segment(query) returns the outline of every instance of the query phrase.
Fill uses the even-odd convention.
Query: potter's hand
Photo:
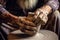
[[[5,19],[3,21],[7,23],[10,25],[17,25],[17,28],[21,30],[23,32],[29,34],[34,34],[36,29],[36,27],[34,23],[26,19],[26,17],[19,17],[14,15],[9,12],[4,8],[2,7],[4,6],[0,5],[0,11],[2,12],[1,16],[2,14],[1,18]],[[15,26],[10,26],[13,27]],[[5,20],[6,20],[7,21],[5,21]]]
[[[28,17],[19,17],[20,19],[20,23],[18,22],[16,23],[20,26],[20,30],[25,33],[30,35],[34,35],[36,33],[37,29],[36,25],[31,21],[28,19],[26,18]]]
[[[35,12],[35,16],[34,14],[35,19],[37,19],[35,23],[37,24],[40,23],[41,25],[45,25],[47,23],[48,19],[48,14],[51,13],[51,9],[53,9],[48,5],[46,5],[42,7],[37,9]],[[37,20],[41,20],[39,21],[37,23]]]

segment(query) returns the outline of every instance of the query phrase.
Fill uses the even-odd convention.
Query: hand
[[[45,25],[48,19],[47,14],[43,11],[41,9],[37,9],[39,10],[35,11],[35,15],[34,16],[36,20],[35,19],[35,24],[36,24],[39,25],[37,24]]]
[[[25,17],[19,17],[20,21],[11,21],[7,22],[7,25],[11,26],[8,28],[12,30],[15,31],[13,30],[18,30],[18,29],[25,33],[26,34],[30,35],[34,35],[37,31],[37,28],[33,22],[27,20],[30,20],[25,18]]]
[[[28,21],[30,20],[26,17],[19,17],[20,19],[20,24],[18,21],[18,25],[20,25],[20,30],[25,33],[31,35],[35,34],[37,30],[37,28],[35,24],[31,21]]]
[[[12,24],[13,25],[18,25],[18,28],[25,33],[30,34],[34,34],[36,31],[36,25],[31,21],[27,20],[27,18],[26,17],[22,17],[20,18],[14,15],[13,15],[1,6],[0,5],[1,9],[0,11],[2,12],[1,16],[2,14],[2,18],[6,19],[3,21],[7,20],[5,21],[8,22]]]
[[[12,25],[14,25],[13,28],[16,24],[17,26],[16,30],[18,27],[18,29],[27,34],[32,35],[36,33],[37,32],[37,28],[35,24],[31,21],[27,18],[29,17],[20,17],[16,20],[18,21],[12,21],[14,20],[10,21],[11,22],[7,24]]]
[[[36,21],[38,25],[38,23],[40,19],[40,23],[41,25],[45,25],[47,22],[48,21],[48,17],[47,16],[48,16],[48,14],[50,14],[52,9],[49,5],[45,5],[44,6],[36,10],[35,12],[35,16],[34,17],[35,17],[35,19],[38,19]],[[38,22],[37,22],[38,21]]]

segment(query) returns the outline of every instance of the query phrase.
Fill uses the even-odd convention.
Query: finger
[[[32,19],[32,17],[21,17],[21,16],[18,18],[23,19],[31,21]]]
[[[24,25],[26,26],[22,27],[22,30],[26,30],[33,31],[37,31],[37,28],[35,27],[28,26]]]
[[[45,25],[48,19],[48,17],[44,14],[40,14],[38,19],[40,20],[40,24]]]
[[[33,22],[33,17],[26,17],[25,20],[27,20]]]
[[[32,19],[32,16],[31,18],[27,17],[18,17],[20,18],[20,22],[21,22],[28,25],[35,26],[35,25],[32,21],[31,23]]]
[[[25,25],[36,26],[34,23],[24,19],[21,19],[22,23],[27,24]]]
[[[25,33],[26,33],[30,34],[28,33],[32,34],[34,31],[34,33],[37,32],[37,28],[35,27],[25,26],[27,27],[25,27],[21,29],[20,30]]]
[[[25,29],[31,31],[37,31],[37,28],[36,27],[26,26]]]
[[[15,30],[16,29],[4,23],[2,23],[2,27],[3,26],[11,30]]]
[[[23,27],[24,29],[26,25],[25,25],[22,23],[17,22],[19,23],[15,24],[9,23],[8,24],[17,30],[18,29],[23,30]],[[16,25],[17,25],[17,26],[16,27]]]
[[[20,23],[18,22],[17,24],[20,30],[24,30],[23,29],[26,25],[22,23]]]
[[[15,23],[13,23],[7,22],[8,25],[16,29],[19,29],[19,25],[18,25]]]
[[[25,19],[26,17],[25,16],[21,17],[23,16],[19,16],[19,19]]]
[[[29,35],[33,35],[37,32],[34,31],[31,31],[25,30],[25,32],[24,33]]]

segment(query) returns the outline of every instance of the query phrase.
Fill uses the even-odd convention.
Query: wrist
[[[52,8],[48,5],[44,5],[44,6],[40,8],[41,10],[42,11],[48,15],[48,14],[52,12]]]
[[[41,13],[47,16],[48,14],[52,12],[52,8],[48,5],[46,5],[42,7],[37,9],[35,12],[35,16],[37,19],[37,16],[41,14]]]

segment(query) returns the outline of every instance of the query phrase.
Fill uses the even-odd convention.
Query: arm
[[[58,9],[59,8],[59,4],[58,0],[48,0],[46,4],[45,4],[40,8],[38,9],[42,9],[40,10],[47,12],[45,13],[49,13],[53,10],[54,11]]]
[[[48,4],[53,10],[54,11],[58,9],[59,7],[59,1],[57,0],[50,0],[47,2],[47,6]]]
[[[59,1],[58,0],[48,0],[46,4],[41,8],[49,12],[49,10],[53,11],[52,10],[54,11],[57,10],[59,8]],[[49,9],[49,10],[46,9]],[[51,10],[51,9],[53,9]],[[49,7],[50,7],[50,8]]]
[[[59,4],[58,0],[48,0],[48,2],[40,8],[38,8],[35,12],[36,16],[35,14],[35,18],[37,18],[39,16],[41,20],[39,21],[41,21],[45,24],[46,23],[48,19],[47,15],[51,13],[53,11],[57,10],[59,6]],[[42,13],[42,14],[41,15],[41,13]]]
[[[36,33],[36,27],[34,23],[30,21],[25,19],[27,17],[20,17],[13,15],[6,10],[6,9],[1,6],[3,5],[0,5],[0,10],[2,13],[1,14],[3,19],[4,17],[7,21],[8,18],[8,20],[7,24],[12,25],[10,24],[15,25],[18,27],[18,29],[27,34],[32,35]],[[12,27],[14,27],[13,25]],[[5,21],[5,20],[4,19],[4,21]],[[13,30],[14,30],[14,29],[13,28]],[[16,30],[17,30],[17,29],[16,28]]]

